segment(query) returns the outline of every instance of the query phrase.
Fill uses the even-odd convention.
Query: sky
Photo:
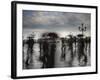
[[[80,26],[81,28],[81,25],[83,22],[85,27],[86,25],[87,29],[84,33],[85,35],[90,36],[91,20],[91,14],[87,13],[80,13],[76,12],[78,13],[68,12],[64,12],[48,11],[41,11],[27,10],[23,10],[23,37],[25,37],[25,38],[29,35],[33,33],[36,35],[35,38],[39,38],[42,33],[47,32],[54,32],[58,33],[60,37],[64,37],[70,34],[76,35],[80,33],[81,33],[78,28]]]

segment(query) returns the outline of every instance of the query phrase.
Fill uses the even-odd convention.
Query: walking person
[[[47,64],[48,62],[48,54],[49,48],[49,44],[47,39],[44,40],[42,46],[43,44],[43,59],[42,57],[43,64],[42,68],[44,68],[48,66]]]
[[[85,47],[85,40],[83,39],[83,35],[78,35],[79,39],[78,37],[78,55],[79,65],[82,65],[80,64],[85,65],[86,65],[87,61],[87,57],[84,51]],[[83,63],[85,64],[82,64]]]
[[[33,50],[34,40],[33,41],[32,37],[28,37],[28,39],[26,43],[28,45],[27,54],[26,66],[28,66],[30,63],[32,59]]]
[[[66,49],[66,42],[65,38],[62,38],[61,42],[62,40],[62,43],[61,51],[62,51],[61,59],[65,60],[65,56],[66,52],[65,53]]]

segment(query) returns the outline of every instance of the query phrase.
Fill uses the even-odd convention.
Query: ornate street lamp
[[[82,33],[82,35],[84,35],[84,31],[85,32],[87,28],[88,27],[84,26],[83,22],[80,27],[79,25],[79,31],[83,32]]]

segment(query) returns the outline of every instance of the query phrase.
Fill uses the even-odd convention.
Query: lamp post
[[[85,32],[87,28],[88,27],[84,26],[83,22],[80,27],[79,25],[79,31],[83,32],[82,33],[82,35],[84,35],[84,31]]]

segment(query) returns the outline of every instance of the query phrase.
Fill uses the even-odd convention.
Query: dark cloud
[[[79,27],[81,23],[85,23],[87,27],[87,31],[90,32],[90,28],[91,24],[90,26],[91,15],[88,13],[78,13],[66,12],[62,12],[46,11],[39,11],[27,10],[23,10],[23,29],[44,29],[52,31],[57,31],[55,30],[62,31],[76,32],[75,31],[77,32],[78,31],[78,27]]]

